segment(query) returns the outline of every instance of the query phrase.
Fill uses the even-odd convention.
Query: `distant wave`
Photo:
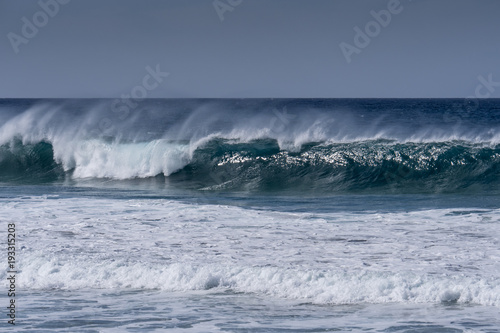
[[[211,105],[202,104],[192,111],[183,113],[178,110],[144,111],[112,124],[102,125],[110,116],[99,112],[99,106],[76,112],[67,106],[37,105],[4,118],[0,130],[0,181],[27,180],[55,180],[69,177],[73,179],[100,178],[120,180],[161,176],[169,177],[170,181],[204,190],[293,190],[327,192],[360,191],[384,189],[408,192],[447,192],[497,189],[500,181],[500,144],[497,120],[482,119],[475,123],[452,123],[420,115],[418,120],[387,112],[381,115],[339,111],[311,110],[307,112],[266,110],[264,105],[243,108],[237,113]]]

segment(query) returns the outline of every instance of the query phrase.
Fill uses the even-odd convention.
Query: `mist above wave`
[[[303,143],[323,141],[342,142],[381,139],[418,142],[461,140],[477,142],[499,142],[500,112],[496,109],[484,109],[472,113],[461,110],[450,111],[444,102],[422,102],[416,105],[407,101],[399,101],[358,104],[326,102],[319,100],[155,100],[144,102],[142,106],[126,112],[114,109],[112,101],[102,100],[68,100],[46,101],[42,100],[23,109],[12,110],[0,104],[0,145],[17,136],[21,136],[24,142],[32,143],[45,140],[55,143],[98,139],[116,142],[146,142],[158,139],[185,141],[194,144],[205,141],[211,137],[216,137],[246,141],[264,138],[275,138],[284,149],[299,149]]]

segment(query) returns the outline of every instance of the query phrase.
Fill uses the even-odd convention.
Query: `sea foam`
[[[15,199],[2,199],[1,218],[6,221],[18,221],[19,257],[18,284],[24,290],[127,289],[162,290],[168,292],[194,290],[228,290],[323,304],[385,303],[389,302],[416,303],[452,302],[500,306],[500,251],[498,247],[500,213],[496,210],[445,209],[387,213],[290,213],[238,208],[229,206],[192,204],[166,200],[122,200],[81,198],[65,199],[54,197],[27,197]],[[2,271],[0,277],[4,282],[6,273]]]

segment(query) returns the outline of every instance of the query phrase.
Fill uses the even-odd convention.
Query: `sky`
[[[477,94],[478,85],[490,82],[479,91],[500,99],[500,1],[496,0],[136,0],[0,0],[0,98],[112,98],[128,96],[143,98],[362,98],[465,97]]]

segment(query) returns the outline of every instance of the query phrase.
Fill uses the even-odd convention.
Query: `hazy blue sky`
[[[368,22],[374,21],[371,11],[378,12],[396,4],[393,0],[245,0],[219,0],[219,14],[211,0],[75,0],[59,5],[58,12],[52,17],[44,13],[39,1],[23,0],[0,0],[0,97],[116,97],[125,94],[147,92],[147,97],[463,97],[474,94],[480,74],[486,78],[490,73],[495,82],[500,82],[500,0],[401,0],[386,27]],[[342,42],[355,46],[355,26],[364,30],[367,24],[373,29],[369,44],[352,54],[348,63],[340,46]],[[168,77],[160,77],[159,83],[152,78],[146,78],[147,91],[142,80],[158,65],[161,72],[170,72]],[[36,22],[40,26],[36,34],[25,26]],[[495,87],[491,97],[500,97],[500,87]],[[41,3],[51,3],[48,11],[54,11],[53,0],[42,0]]]

